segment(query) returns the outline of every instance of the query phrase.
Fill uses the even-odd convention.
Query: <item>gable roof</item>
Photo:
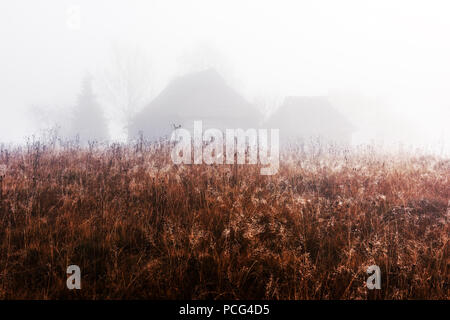
[[[336,109],[332,106],[327,97],[305,97],[295,96],[293,97],[287,97],[284,102],[267,121],[267,125],[272,128],[279,128],[281,132],[285,132],[290,135],[296,134],[301,135],[316,135],[331,136],[337,133],[352,133],[356,128]]]
[[[201,120],[214,126],[235,128],[236,127],[255,127],[261,118],[260,112],[249,103],[240,95],[228,85],[215,69],[209,69],[207,70],[187,75],[174,80],[143,110],[136,116],[132,124],[131,133],[134,134],[141,130],[152,135],[157,135],[161,133],[167,134],[166,129],[172,130],[171,124],[182,124],[196,120]]]

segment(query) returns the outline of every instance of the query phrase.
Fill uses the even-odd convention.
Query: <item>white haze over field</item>
[[[411,144],[417,146],[427,146],[436,150],[449,149],[450,137],[448,122],[450,118],[450,3],[446,1],[347,0],[239,1],[188,1],[63,0],[3,0],[0,5],[0,142],[23,142],[24,137],[44,128],[50,117],[63,117],[76,102],[82,79],[89,72],[93,77],[97,95],[108,118],[111,138],[124,140],[122,119],[103,95],[100,82],[108,68],[114,46],[132,54],[138,51],[149,63],[145,68],[150,75],[151,83],[142,103],[147,102],[178,75],[210,65],[216,67],[231,85],[253,103],[264,101],[266,110],[273,110],[283,97],[294,95],[328,95],[345,116],[359,128],[354,137],[354,143],[378,142]],[[74,14],[79,9],[79,26]]]

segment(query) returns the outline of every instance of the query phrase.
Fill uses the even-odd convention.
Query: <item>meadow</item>
[[[272,176],[262,176],[258,165],[173,165],[170,160],[170,145],[167,141],[152,142],[141,140],[128,144],[98,145],[94,143],[81,147],[78,143],[34,140],[21,147],[0,147],[0,299],[449,299],[449,280],[450,158],[406,152],[380,152],[369,146],[356,147],[349,150],[318,143],[296,144],[282,149],[279,172]],[[68,290],[66,286],[66,267],[73,264],[80,266],[82,277],[82,290]],[[379,265],[383,282],[379,291],[366,289],[367,269],[369,265]]]

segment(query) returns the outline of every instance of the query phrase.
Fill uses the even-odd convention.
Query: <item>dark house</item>
[[[287,97],[284,102],[267,121],[264,126],[270,128],[276,128],[280,129],[280,139],[284,142],[291,142],[313,138],[320,138],[325,141],[336,142],[342,144],[350,144],[352,135],[355,128],[338,110],[333,107],[326,97],[305,97],[295,96],[293,97]]]
[[[262,117],[261,113],[230,87],[226,83],[222,77],[213,69],[186,75],[173,81],[143,110],[136,116],[129,129],[130,137],[135,137],[141,130],[147,138],[157,138],[170,135],[174,128],[180,126],[191,131],[194,121],[199,120],[203,121],[203,129],[214,128],[223,130],[227,128],[233,129],[238,128],[246,129],[251,128],[256,128],[260,122]]]

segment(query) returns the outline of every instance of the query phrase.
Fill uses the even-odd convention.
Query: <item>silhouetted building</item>
[[[232,129],[239,128],[245,129],[257,127],[262,117],[260,112],[227,84],[223,78],[213,69],[189,74],[174,80],[143,110],[135,117],[129,129],[130,137],[135,137],[141,130],[147,138],[156,138],[170,135],[174,128],[180,126],[191,131],[194,121],[199,120],[203,121],[203,129],[211,128],[224,129],[228,128]]]
[[[287,97],[284,102],[265,123],[264,127],[280,129],[280,139],[284,142],[293,142],[300,139],[321,138],[322,140],[336,142],[343,144],[351,144],[352,133],[356,130],[353,125],[336,109],[331,104],[326,97],[305,97],[296,96],[292,97]]]

